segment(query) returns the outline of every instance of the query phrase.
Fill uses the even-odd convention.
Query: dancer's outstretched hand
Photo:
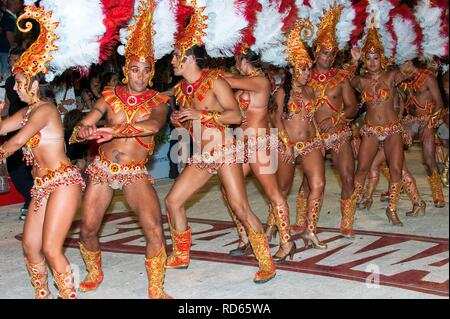
[[[108,142],[108,141],[112,140],[114,136],[113,133],[113,128],[109,127],[101,127],[103,128],[98,128],[95,134],[97,142],[98,143]]]

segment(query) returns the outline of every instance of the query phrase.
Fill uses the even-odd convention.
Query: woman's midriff
[[[375,126],[379,126],[388,125],[393,122],[395,122],[398,118],[398,114],[394,108],[388,103],[384,103],[373,106],[368,105],[368,109],[365,117],[365,121]]]
[[[305,141],[316,136],[316,131],[314,125],[310,121],[300,120],[300,114],[295,114],[291,120],[284,120],[283,123],[288,134],[290,142]]]

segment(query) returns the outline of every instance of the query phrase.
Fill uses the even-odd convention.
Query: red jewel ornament
[[[329,71],[325,73],[319,73],[313,72],[312,75],[312,79],[316,80],[322,83],[326,81],[331,78],[332,78],[336,75],[338,70],[334,68]]]
[[[181,83],[181,87],[183,92],[189,96],[192,96],[195,92],[200,86],[208,75],[210,73],[206,70],[201,74],[200,78],[193,83],[189,84],[184,79]]]

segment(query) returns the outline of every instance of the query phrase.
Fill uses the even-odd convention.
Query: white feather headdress
[[[100,49],[100,45],[99,41],[107,29],[103,24],[103,18],[102,5],[99,0],[85,0],[69,1],[47,0],[41,0],[40,5],[44,7],[46,11],[52,11],[51,22],[57,22],[58,26],[55,31],[58,38],[54,43],[59,49],[53,53],[53,58],[48,67],[49,72],[46,76],[46,81],[51,81],[57,76],[62,74],[65,70],[76,67],[83,67],[87,68],[94,64],[99,63]]]
[[[433,59],[433,57],[443,57],[448,56],[448,48],[449,44],[448,39],[448,35],[444,31],[448,22],[443,19],[445,10],[448,10],[448,1],[447,4],[447,8],[439,6],[429,0],[420,0],[415,7],[415,16],[421,27],[423,35],[423,39],[421,44],[422,56],[426,59]]]
[[[384,53],[385,57],[389,58],[393,58],[395,46],[394,40],[392,35],[387,26],[390,18],[390,12],[395,8],[391,1],[387,0],[368,0],[368,5],[366,9],[368,16],[364,30],[364,33],[362,37],[358,42],[358,46],[363,47],[370,27],[376,27],[380,36],[380,40],[382,44],[384,49]]]

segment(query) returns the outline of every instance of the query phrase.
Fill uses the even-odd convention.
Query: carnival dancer
[[[340,19],[343,7],[334,3],[328,11],[326,11],[317,27],[318,31],[314,41],[315,49],[315,62],[308,85],[316,91],[317,106],[315,112],[315,119],[318,125],[326,150],[331,152],[333,164],[337,168],[342,185],[341,198],[341,219],[340,230],[342,235],[346,237],[353,237],[353,223],[356,206],[356,199],[353,192],[354,160],[352,147],[350,141],[352,134],[352,130],[349,124],[351,120],[357,113],[357,101],[350,80],[353,75],[358,51],[351,51],[354,55],[351,65],[351,69],[345,70],[333,67],[335,57],[339,50],[336,38],[336,26]],[[299,190],[296,203],[297,213],[296,223],[292,228],[297,231],[304,231],[307,213],[306,206],[308,194],[308,182],[306,178]]]
[[[81,284],[79,290],[84,292],[96,289],[103,280],[101,253],[98,235],[105,212],[111,202],[115,189],[122,189],[127,202],[138,217],[146,239],[145,265],[148,277],[148,298],[171,298],[163,289],[165,270],[164,266],[167,258],[161,216],[161,211],[157,194],[153,186],[153,179],[148,173],[146,164],[155,149],[154,136],[166,122],[168,97],[148,88],[152,83],[155,67],[156,55],[162,56],[160,46],[154,45],[154,32],[158,27],[153,20],[156,3],[152,0],[142,0],[135,9],[135,16],[128,26],[122,41],[125,46],[124,84],[106,88],[102,93],[102,98],[97,101],[93,109],[74,130],[71,139],[71,143],[95,139],[100,143],[99,154],[87,169],[89,176],[88,186],[82,203],[80,251],[89,273]],[[97,128],[96,123],[106,114],[107,124],[105,128]]]
[[[360,209],[365,209],[370,210],[373,203],[373,194],[375,191],[379,181],[380,175],[380,169],[389,178],[389,169],[386,165],[386,158],[382,143],[379,144],[378,150],[372,162],[368,175],[368,181],[365,190],[357,204]],[[406,216],[416,217],[420,214],[425,214],[426,208],[426,202],[423,200],[417,187],[416,181],[409,169],[408,169],[406,161],[404,161],[402,171],[402,188],[407,194],[413,205],[412,210],[407,212]],[[398,88],[394,98],[394,103],[396,111],[400,119],[404,111],[403,95]],[[410,144],[412,141],[409,137],[404,139],[404,143]],[[387,191],[385,195],[381,194],[382,198],[386,197],[389,202],[389,191]]]
[[[289,72],[286,72],[284,86],[276,92],[275,100],[276,104],[275,123],[279,131],[280,140],[283,142],[282,159],[279,164],[278,179],[283,195],[287,196],[292,184],[295,172],[295,158],[300,157],[303,169],[308,185],[309,192],[306,201],[306,216],[305,225],[299,225],[306,230],[302,232],[302,237],[306,247],[311,241],[313,248],[324,249],[328,247],[317,238],[317,225],[322,203],[325,183],[324,146],[314,115],[317,106],[313,88],[307,85],[313,63],[301,39],[303,29],[308,28],[312,29],[307,21],[299,20],[288,36],[287,46],[288,60],[290,64]],[[272,224],[269,219],[269,225]]]
[[[408,102],[406,108],[408,115],[403,119],[403,123],[412,139],[417,135],[422,143],[422,150],[425,161],[428,176],[428,180],[430,184],[435,207],[441,208],[445,206],[445,202],[436,159],[435,134],[437,129],[442,123],[442,119],[443,103],[438,84],[436,78],[432,72],[425,68],[421,68],[415,65],[412,61],[407,61],[404,67],[405,73],[414,74],[413,79],[405,83],[408,95]]]
[[[403,64],[417,52],[417,39],[412,21],[404,23],[404,27],[396,25],[395,30],[402,30],[405,26],[408,31],[413,33],[413,37],[403,41],[399,38],[400,33],[391,34],[387,26],[391,23],[399,24],[397,17],[403,17],[403,13],[409,11],[407,7],[402,6],[395,8],[392,3],[389,8],[380,7],[370,8],[376,13],[369,16],[367,20],[367,31],[362,40],[362,58],[366,75],[357,76],[352,80],[352,84],[361,94],[363,100],[367,106],[367,111],[365,117],[365,124],[361,130],[362,140],[358,160],[358,166],[355,178],[355,191],[358,197],[361,197],[363,185],[371,164],[378,150],[379,144],[383,142],[383,147],[389,169],[390,178],[389,187],[389,204],[386,210],[386,216],[393,225],[404,226],[397,215],[397,208],[402,182],[402,171],[404,160],[403,141],[405,136],[400,115],[395,107],[396,88],[411,75],[403,74],[400,69],[386,70],[388,58],[392,58],[398,65]],[[383,17],[383,20],[375,20],[375,17]],[[396,35],[397,42],[392,41]],[[394,55],[392,48],[396,48]],[[385,49],[387,46],[390,50]]]
[[[76,298],[73,276],[68,260],[63,252],[63,245],[78,206],[84,182],[77,167],[72,165],[65,153],[64,132],[59,113],[55,105],[41,97],[39,90],[39,75],[48,73],[48,64],[53,58],[53,52],[59,49],[55,44],[57,23],[52,20],[52,12],[43,7],[27,6],[24,13],[17,19],[20,32],[29,32],[32,28],[29,21],[24,29],[19,26],[22,21],[30,19],[37,21],[40,27],[39,37],[21,56],[14,65],[12,72],[15,76],[16,83],[14,88],[20,99],[28,105],[13,116],[0,123],[0,134],[18,130],[16,135],[0,146],[0,159],[6,158],[23,146],[24,159],[28,165],[33,165],[32,172],[34,179],[34,185],[31,191],[32,200],[30,206],[30,212],[25,220],[22,245],[26,264],[35,292],[35,299],[51,299],[52,295],[48,287],[48,277],[47,262],[50,267],[59,293],[58,298],[69,299]],[[0,110],[5,104],[0,103]]]
[[[201,152],[194,152],[188,164],[176,181],[165,200],[168,213],[173,246],[173,251],[166,264],[166,268],[188,268],[190,259],[190,248],[192,241],[192,231],[187,222],[185,204],[214,174],[218,174],[226,194],[228,204],[246,229],[251,247],[259,264],[259,270],[254,277],[254,283],[263,283],[272,279],[276,274],[275,264],[270,253],[267,236],[259,219],[252,211],[248,202],[241,161],[243,157],[243,146],[230,134],[226,134],[227,127],[232,124],[241,125],[241,113],[231,88],[221,75],[221,71],[204,68],[207,53],[205,47],[212,53],[220,43],[226,42],[232,32],[228,29],[238,24],[231,21],[223,22],[214,20],[215,26],[222,25],[222,32],[216,30],[214,39],[206,36],[214,26],[208,25],[209,17],[219,2],[210,2],[206,8],[204,1],[193,2],[193,11],[188,25],[178,36],[172,61],[175,75],[182,76],[181,82],[177,84],[174,91],[181,109],[173,113],[172,120],[175,126],[187,128],[193,139],[201,148]],[[233,49],[236,43],[230,42],[230,46],[222,47],[222,51]],[[233,3],[230,2],[231,8],[234,12]],[[213,16],[218,19],[219,14]]]
[[[256,39],[253,34],[254,25],[250,23],[244,31],[243,41],[239,44],[235,51],[235,66],[240,75],[224,74],[224,78],[236,92],[235,95],[244,120],[240,126],[243,131],[245,147],[245,162],[243,166],[244,178],[252,172],[262,187],[265,195],[269,200],[269,211],[274,217],[280,236],[280,249],[272,258],[276,261],[284,261],[288,256],[292,259],[296,249],[295,243],[291,240],[290,231],[289,208],[285,198],[280,191],[276,176],[276,158],[279,144],[277,134],[270,134],[269,104],[271,89],[271,85],[263,70],[263,63],[259,55],[249,48],[254,47]],[[251,251],[251,247],[244,227],[231,210],[229,211],[237,227],[240,239],[238,248],[230,251],[231,256],[241,256]],[[251,22],[255,22],[258,9],[255,5],[259,3],[250,1],[246,4],[252,15],[247,15]],[[224,189],[222,189],[226,201],[226,195]]]

